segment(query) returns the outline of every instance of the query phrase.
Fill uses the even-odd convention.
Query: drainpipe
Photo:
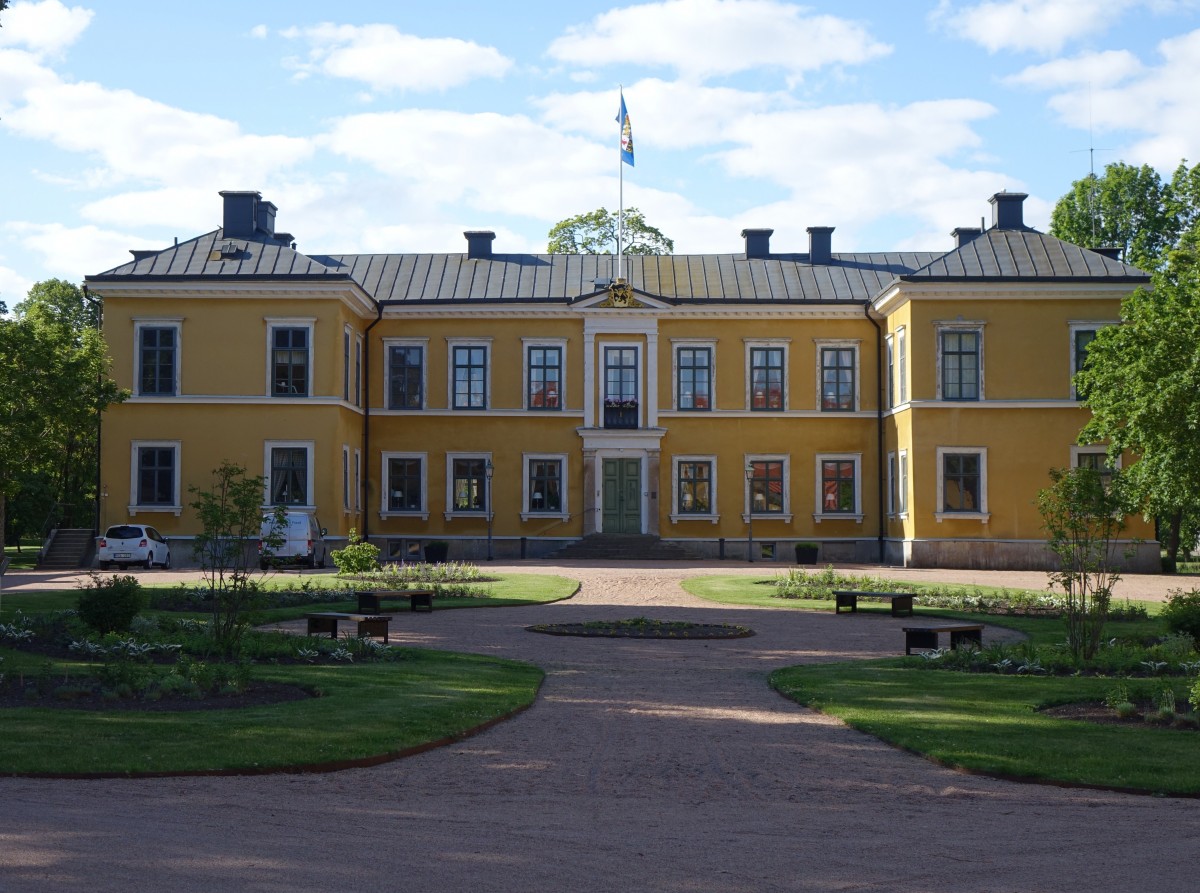
[[[364,331],[363,368],[361,372],[363,376],[363,462],[366,468],[362,469],[362,477],[359,484],[361,490],[360,495],[364,507],[361,539],[366,543],[369,539],[369,529],[371,509],[367,499],[370,470],[370,383],[371,378],[370,351],[370,332],[381,321],[384,310],[383,304],[372,299],[378,315]]]
[[[885,485],[886,465],[884,419],[884,373],[883,334],[881,326],[870,314],[871,301],[864,303],[864,314],[876,330],[877,388],[877,409],[876,413],[877,427],[877,447],[878,531],[877,539],[878,545],[878,561],[881,566],[885,563],[886,537],[886,500]]]

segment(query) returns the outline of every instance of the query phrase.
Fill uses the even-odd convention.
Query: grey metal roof
[[[761,258],[735,254],[630,256],[625,259],[624,278],[638,291],[670,303],[780,304],[870,301],[897,278],[906,281],[1039,280],[1144,283],[1149,277],[1138,269],[1032,230],[991,230],[950,252],[835,253],[828,264],[810,264],[808,254],[776,254]],[[353,281],[377,301],[413,303],[524,302],[568,303],[601,290],[596,281],[615,277],[615,258],[610,255],[498,254],[470,259],[466,253],[305,255],[274,240],[228,239],[218,230],[92,276],[89,282],[166,281],[181,279]]]

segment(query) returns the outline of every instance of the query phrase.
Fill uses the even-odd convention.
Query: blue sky
[[[554,221],[618,201],[618,85],[624,85],[636,150],[637,167],[625,168],[624,201],[673,238],[678,252],[739,252],[744,227],[772,227],[774,251],[805,251],[808,225],[834,226],[834,251],[948,248],[950,230],[991,217],[987,197],[1002,189],[1027,191],[1026,221],[1044,230],[1054,201],[1088,170],[1090,144],[1098,170],[1111,160],[1150,164],[1167,175],[1183,158],[1200,159],[1200,0],[929,0],[925,2],[676,0],[619,5],[595,2],[329,2],[73,3],[68,0],[16,0],[0,17],[0,299],[13,306],[35,281],[54,276],[76,281],[127,261],[129,249],[164,247],[220,225],[220,189],[256,189],[279,207],[278,228],[295,234],[301,252],[462,251],[464,229],[495,229],[497,252],[542,251]]]

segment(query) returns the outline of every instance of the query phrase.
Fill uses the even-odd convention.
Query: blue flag
[[[621,160],[631,166],[635,166],[633,141],[632,137],[630,119],[623,96],[622,90],[620,101],[620,107],[616,120],[621,126],[620,152]]]

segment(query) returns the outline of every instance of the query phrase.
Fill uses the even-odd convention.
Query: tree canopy
[[[1073,183],[1070,191],[1058,201],[1052,213],[1050,235],[1085,247],[1120,246],[1125,261],[1148,271],[1154,270],[1165,261],[1165,255],[1200,219],[1200,164],[1190,168],[1182,161],[1169,181],[1163,181],[1157,171],[1147,165],[1136,167],[1118,161],[1107,166],[1101,176],[1089,175]]]
[[[43,492],[50,502],[63,504],[68,512],[84,513],[83,505],[94,496],[94,469],[98,413],[110,404],[124,399],[124,393],[109,379],[107,349],[96,323],[96,308],[90,306],[79,288],[60,279],[36,283],[26,300],[16,306],[13,318],[0,318],[0,427],[4,433],[0,440],[0,531],[6,531],[7,499],[13,496]]]
[[[551,254],[615,254],[617,250],[618,214],[602,207],[591,212],[580,214],[558,222],[549,231],[547,252]],[[659,230],[646,222],[643,214],[636,208],[627,208],[624,212],[623,240],[621,250],[622,255],[653,255],[672,254],[675,244]]]

